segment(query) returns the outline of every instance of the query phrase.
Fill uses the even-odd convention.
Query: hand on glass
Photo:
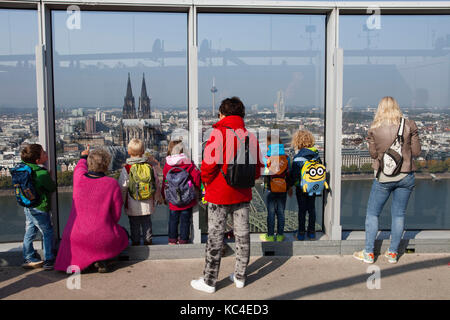
[[[82,151],[81,155],[84,156],[85,156],[89,155],[89,151],[90,147],[88,144],[87,147],[84,151]]]

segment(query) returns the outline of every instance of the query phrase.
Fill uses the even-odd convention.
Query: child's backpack
[[[234,159],[233,163],[227,165],[227,170],[226,175],[220,165],[220,170],[228,185],[235,188],[250,188],[254,187],[255,183],[256,171],[256,161],[252,161],[250,151],[249,140],[249,136],[248,131],[245,136],[244,141],[241,140],[233,129],[229,127],[225,127],[232,131],[236,137],[238,141],[238,145]]]
[[[128,190],[131,197],[135,200],[147,200],[153,197],[156,191],[156,183],[155,183],[153,167],[147,163],[135,163],[135,164],[126,166],[126,169],[129,175],[129,183]]]
[[[286,155],[276,155],[270,156],[267,160],[267,166],[269,173],[269,191],[276,193],[282,193],[287,192],[287,182],[286,182],[288,167],[288,159]]]
[[[206,190],[204,185],[203,184],[202,182],[201,184],[201,203],[203,204],[207,204],[207,201],[205,200]]]
[[[185,206],[192,202],[196,197],[195,185],[193,183],[188,172],[184,169],[180,167],[173,167],[167,172],[166,176],[166,180],[165,197],[168,202],[176,206],[180,207]]]
[[[302,190],[310,196],[315,195],[321,195],[324,188],[327,189],[329,188],[326,180],[326,169],[325,167],[318,158],[314,158],[305,162],[301,170],[301,186]]]
[[[10,170],[12,178],[12,183],[15,190],[16,199],[19,205],[29,208],[38,206],[40,201],[40,197],[33,183],[33,172],[30,166],[22,163]]]

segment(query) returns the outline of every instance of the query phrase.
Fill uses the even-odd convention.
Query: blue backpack
[[[12,178],[12,183],[15,190],[16,199],[19,205],[29,208],[38,206],[40,201],[40,197],[33,183],[33,172],[30,166],[22,163],[10,170]]]
[[[165,197],[167,201],[174,205],[179,207],[185,206],[192,202],[196,198],[196,194],[195,187],[191,180],[188,172],[182,168],[178,167],[174,167],[168,171],[166,176],[167,186],[165,189]]]

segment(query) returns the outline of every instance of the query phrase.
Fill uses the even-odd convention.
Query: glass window
[[[35,47],[38,42],[38,25],[37,12],[33,10],[0,9],[0,206],[3,212],[0,216],[0,242],[22,241],[25,228],[25,218],[22,207],[17,204],[12,186],[9,169],[21,162],[20,155],[20,146],[24,143],[39,143],[37,114],[36,93]]]
[[[267,147],[263,131],[279,130],[280,139],[292,161],[294,151],[291,146],[292,133],[301,128],[310,130],[313,134],[322,159],[324,159],[324,107],[325,15],[250,14],[198,14],[199,70],[199,115],[206,138],[208,130],[217,120],[218,109],[222,100],[234,96],[240,97],[246,108],[245,124],[247,128],[258,134],[263,155],[267,155]],[[251,232],[267,232],[267,210],[264,201],[262,178],[253,190],[250,220]],[[285,231],[295,231],[298,227],[298,211],[295,191],[293,197],[287,199],[285,214],[286,219]],[[316,230],[322,230],[322,197],[316,197]]]
[[[146,151],[160,162],[159,178],[162,182],[162,173],[169,139],[175,129],[187,129],[187,13],[119,12],[81,12],[80,25],[68,20],[69,16],[66,11],[52,11],[53,27],[54,90],[55,94],[59,206],[61,235],[71,210],[72,175],[73,169],[79,159],[81,151],[89,144],[91,148],[106,148],[113,156],[109,174],[117,179],[127,156],[127,144],[134,137],[144,140]],[[154,235],[166,235],[168,231],[168,206],[159,205],[152,217]],[[128,229],[130,224],[124,213],[119,223]]]
[[[342,187],[341,220],[343,229],[364,229],[367,203],[374,175],[365,139],[379,102],[383,96],[392,96],[397,100],[405,116],[415,121],[419,129],[422,152],[415,162],[418,169],[416,173],[416,187],[409,200],[405,223],[406,229],[450,229],[450,221],[448,195],[449,186],[448,173],[450,162],[450,134],[449,130],[450,112],[450,15],[390,15],[386,16],[382,15],[378,22],[365,16],[340,16],[340,45],[344,50],[344,75],[342,169]],[[390,200],[385,206],[380,219],[380,229],[390,229]]]

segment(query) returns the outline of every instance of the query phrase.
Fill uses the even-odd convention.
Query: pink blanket
[[[55,270],[66,271],[68,266],[75,265],[83,270],[96,261],[109,259],[115,257],[128,246],[128,237],[125,230],[118,223],[123,202],[119,185],[115,179],[109,177],[89,178],[84,175],[88,171],[86,159],[80,159],[74,171],[73,180],[73,201],[69,219],[64,231],[55,264]]]

